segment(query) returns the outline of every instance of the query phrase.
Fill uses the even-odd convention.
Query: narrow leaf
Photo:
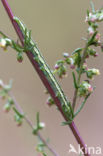
[[[78,86],[76,80],[75,73],[73,72],[72,71],[74,85],[75,88],[78,89]]]
[[[39,116],[39,112],[37,112],[36,117],[37,123],[37,127],[39,127],[40,121]]]
[[[24,116],[24,114],[21,114],[14,106],[13,108],[14,112],[21,118],[25,117]]]
[[[91,9],[92,7],[92,12],[95,13],[95,10],[94,5],[92,1],[90,1]]]
[[[81,105],[77,111],[74,115],[74,117],[76,117],[80,111],[81,111],[85,104],[88,98],[91,94],[88,94],[85,98]]]
[[[1,30],[0,33],[3,37],[4,38],[8,38]]]
[[[72,55],[76,53],[78,53],[82,51],[82,48],[79,48],[75,49],[72,53]]]
[[[96,36],[98,32],[96,31],[93,35],[88,41],[88,46],[92,45],[94,43],[95,37]]]

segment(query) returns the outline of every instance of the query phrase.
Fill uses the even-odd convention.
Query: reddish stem
[[[28,52],[26,53],[33,66],[37,72],[40,78],[47,89],[54,100],[59,110],[66,121],[68,121],[67,117],[65,115],[62,110],[61,103],[61,102],[57,97],[55,94],[55,93],[49,83],[47,79],[42,71],[42,69],[41,71],[38,64],[33,58],[33,54],[30,52]],[[11,10],[11,9],[8,4],[7,0],[1,0],[2,4],[3,2],[3,6],[4,6],[7,13],[16,32],[20,39],[23,46],[23,39],[24,39],[21,31],[18,25],[13,19],[14,16]],[[91,155],[87,152],[86,154],[85,151],[86,146],[85,144],[79,133],[77,129],[77,127],[76,127],[74,122],[72,122],[69,126],[78,143],[79,145],[80,143],[80,145],[83,150],[85,156],[89,156]]]

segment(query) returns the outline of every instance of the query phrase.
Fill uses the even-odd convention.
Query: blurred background
[[[62,52],[67,52],[71,53],[75,49],[79,47],[84,45],[85,42],[80,38],[86,37],[87,25],[84,21],[85,21],[86,11],[90,6],[90,0],[77,0],[79,1],[73,0],[31,0],[23,1],[25,0],[12,1],[8,0],[14,14],[16,16],[23,20],[27,27],[32,30],[32,35],[38,45],[38,46],[50,67],[53,68],[55,63],[57,59],[62,59]],[[37,74],[33,68],[30,62],[26,56],[24,56],[24,60],[21,64],[16,61],[16,52],[9,48],[7,52],[5,52],[0,48],[0,78],[6,83],[8,83],[10,79],[13,79],[13,87],[12,91],[18,102],[34,124],[35,122],[36,111],[40,111],[41,121],[45,121],[46,127],[42,133],[44,137],[50,139],[50,143],[58,153],[62,156],[68,156],[69,146],[72,143],[77,149],[77,144],[73,135],[68,127],[69,126],[61,126],[61,122],[63,121],[61,114],[57,111],[55,107],[49,108],[46,104],[47,95],[43,94],[45,89]],[[102,86],[103,80],[103,53],[102,55],[99,48],[98,51],[100,53],[98,58],[93,58],[89,60],[89,67],[91,68],[95,67],[100,69],[101,75],[96,77],[95,78],[96,89],[89,99],[81,113],[76,117],[75,122],[80,132],[80,133],[88,147],[92,146],[96,147],[100,146],[103,153],[103,123],[102,125],[103,117],[103,99],[102,94],[103,90]],[[38,139],[34,136],[32,136],[32,131],[28,125],[24,122],[23,126],[19,128],[16,125],[13,118],[13,113],[5,114],[2,109],[3,107],[2,101],[0,101],[0,155],[3,156],[25,156],[32,156],[37,155],[35,148]],[[0,1],[0,29],[12,38],[16,40],[18,39],[13,28],[3,7]],[[65,92],[68,97],[72,100],[74,90],[72,85],[72,81],[71,72],[69,68],[68,77],[63,80],[59,81]],[[103,0],[93,0],[95,5],[96,9],[103,7]],[[48,155],[51,156],[52,154],[48,152]],[[102,31],[102,26],[101,27],[101,33]]]

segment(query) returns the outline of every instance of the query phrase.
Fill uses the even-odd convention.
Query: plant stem
[[[78,109],[76,113],[75,112],[74,117],[76,117],[80,111],[81,111],[87,100],[90,95],[89,93],[84,100],[81,105]]]
[[[43,72],[41,71],[43,70],[40,70],[38,63],[34,60],[33,55],[31,52],[28,52],[26,53],[31,62],[33,66],[37,72],[44,85],[47,89],[49,93],[53,99],[55,103],[62,115],[67,122],[68,120],[62,109],[61,102],[57,97],[55,94],[55,93],[52,88]],[[22,33],[19,27],[15,21],[13,19],[14,16],[12,12],[10,7],[9,6],[7,2],[7,0],[1,0],[1,1],[3,4],[8,15],[15,30],[21,41],[21,42],[23,46],[23,42],[24,38]],[[86,146],[77,129],[73,121],[69,126],[78,143],[79,145],[80,143],[81,148],[83,148],[84,153],[85,153],[85,148]],[[86,156],[90,156],[91,155],[87,152],[88,153],[84,154]]]
[[[78,76],[77,84],[79,87],[81,78],[82,71],[82,67],[86,57],[86,53],[88,48],[88,43],[86,43],[86,45],[84,49],[83,55],[81,61],[80,68]],[[72,106],[73,110],[75,109],[77,97],[78,89],[77,87],[74,92],[74,94]]]
[[[39,131],[38,131],[36,135],[38,136],[38,137],[48,149],[54,156],[59,156],[58,152],[57,154],[56,152],[46,141],[42,136]],[[15,98],[11,92],[9,92],[8,95],[13,99],[14,103],[15,106],[19,113],[23,115],[24,113],[18,102],[17,102]],[[32,129],[33,130],[34,130],[34,126],[32,122],[28,117],[27,115],[24,115],[24,119]]]

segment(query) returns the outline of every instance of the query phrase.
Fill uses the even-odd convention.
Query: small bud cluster
[[[3,100],[4,99],[8,98],[8,94],[11,89],[12,85],[12,81],[10,81],[8,85],[5,85],[1,79],[0,82],[0,96]],[[8,99],[8,102],[11,103],[11,101],[12,100]]]
[[[36,151],[39,152],[38,156],[47,156],[45,152],[45,149],[46,145],[41,141],[40,140],[36,147]]]
[[[70,65],[71,70],[72,69],[75,69],[76,65],[77,67],[79,63],[80,65],[80,58],[81,60],[80,56],[81,58],[80,54],[82,50],[82,48],[79,48],[77,49],[73,52],[71,56],[70,57],[69,53],[63,53],[64,60],[58,60],[55,65],[54,67],[55,71],[54,69],[54,74],[57,73],[57,76],[58,74],[59,78],[64,78],[62,77],[67,75],[67,69],[66,65]]]
[[[98,56],[98,54],[95,49],[89,48],[87,50],[87,57],[91,56],[89,55],[96,57]]]
[[[88,69],[86,72],[88,78],[92,79],[94,75],[100,75],[100,73],[98,69],[92,68],[94,69]]]
[[[14,100],[13,102],[12,98],[9,97],[5,105],[4,104],[4,109],[3,107],[4,112],[9,112],[10,111],[13,104],[14,104]]]
[[[54,70],[55,68],[54,73],[58,73],[56,74],[60,77],[58,78],[61,78],[66,75],[66,68],[64,64],[65,62],[62,60],[58,60],[55,65]]]
[[[2,50],[7,50],[7,48],[9,45],[10,47],[12,43],[10,39],[6,38],[1,38],[0,41],[0,47],[4,49]]]
[[[92,87],[87,81],[83,81],[80,85],[78,90],[78,94],[81,98],[83,96],[84,97],[88,96],[87,95],[92,93],[93,92],[93,88]]]
[[[20,64],[23,60],[23,53],[19,52],[17,54],[17,60]]]
[[[7,50],[7,49],[9,46],[14,49],[16,50],[17,54],[17,58],[18,62],[22,63],[21,62],[23,61],[23,56],[24,48],[20,45],[14,41],[10,39],[5,35],[1,32],[0,33],[0,34],[4,37],[0,39],[0,47],[4,49],[2,50]]]
[[[92,13],[88,11],[87,13],[86,20],[84,21],[93,23],[97,22],[99,22],[103,21],[103,7],[102,9],[94,11],[92,9]]]
[[[13,99],[10,95],[9,93],[12,87],[12,81],[9,81],[11,82],[7,85],[4,84],[2,80],[0,80],[0,97],[4,100],[6,100],[6,103],[5,103],[3,108],[4,112],[8,113],[12,108],[14,111],[14,118],[17,124],[17,126],[20,126],[21,125],[23,121],[23,117],[24,117],[15,107],[14,105],[15,103]]]
[[[99,70],[94,68],[90,69],[87,65],[87,58],[91,57],[90,56],[96,57],[99,55],[98,54],[94,48],[91,47],[93,46],[97,47],[100,46],[103,52],[103,45],[101,42],[101,36],[99,32],[98,31],[98,23],[102,21],[103,21],[103,9],[102,9],[95,11],[93,4],[92,5],[92,12],[88,11],[87,10],[87,14],[85,22],[87,22],[89,26],[87,31],[88,33],[88,37],[86,40],[86,44],[84,48],[78,48],[73,51],[71,55],[70,56],[68,52],[63,53],[63,59],[56,62],[53,73],[55,74],[56,72],[60,79],[67,75],[67,64],[73,70],[76,72],[72,71],[74,85],[75,91],[73,105],[75,105],[75,99],[77,98],[77,94],[81,97],[85,97],[93,92],[93,88],[88,80],[86,81],[82,81],[82,84],[81,81],[81,76],[84,72],[85,73],[87,78],[89,79],[93,79],[94,76],[100,74]],[[32,49],[35,45],[32,46],[30,42],[31,40],[31,31],[28,31],[26,28],[24,38],[24,47],[23,47],[14,41],[10,39],[5,35],[1,32],[0,33],[0,34],[4,37],[0,39],[0,47],[6,50],[8,46],[10,46],[17,51],[17,60],[20,62],[22,62],[23,58],[23,53]],[[18,125],[21,125],[22,120],[23,116],[15,109],[14,110],[16,114],[15,117],[16,122],[18,122]],[[37,125],[35,129],[34,127],[34,134],[36,134],[40,128],[41,130],[42,128],[42,124],[39,123],[41,122],[37,122]],[[50,96],[47,101],[47,104],[50,106],[54,104],[54,101]],[[8,112],[10,109],[11,103],[9,99],[6,105],[5,104],[5,108]],[[5,97],[5,89],[2,93],[2,98]],[[41,70],[46,70],[42,68],[44,67],[40,67]],[[39,60],[39,58],[34,58],[37,59],[37,63]],[[37,120],[39,120],[39,117],[37,117]]]
[[[14,120],[16,121],[17,125],[17,126],[21,126],[23,122],[22,118],[24,118],[22,116],[17,114],[16,112],[14,115]]]
[[[52,97],[50,95],[47,99],[46,104],[49,106],[51,106],[55,104],[55,103]],[[48,90],[45,90],[45,94],[49,94]]]
[[[54,73],[57,73],[60,78],[62,78],[67,72],[67,66],[65,65],[69,65],[72,70],[75,69],[75,71],[76,71],[78,76],[81,77],[81,74],[86,73],[87,80],[88,79],[94,79],[92,78],[96,75],[100,75],[99,69],[92,68],[88,68],[87,61],[87,60],[90,56],[97,57],[98,55],[97,51],[92,47],[90,46],[96,46],[94,47],[100,46],[103,52],[103,46],[101,42],[100,34],[98,31],[98,22],[99,22],[103,21],[103,9],[95,11],[92,3],[92,13],[88,11],[87,12],[86,20],[84,20],[88,23],[89,27],[87,33],[88,31],[88,37],[86,40],[86,47],[82,48],[78,48],[73,51],[71,55],[70,55],[67,53],[63,53],[63,55],[64,59],[62,60],[57,61],[54,68],[55,68]],[[93,88],[90,83],[90,81],[86,82],[87,81],[83,81],[80,85],[80,81],[78,85],[78,81],[76,79],[75,72],[71,72],[73,73],[74,87],[78,90],[78,94],[81,98],[81,96],[87,97],[85,96],[93,92]]]
[[[55,104],[53,99],[51,98],[53,97],[48,97],[47,102],[46,102],[48,106],[51,106]]]
[[[103,21],[103,9],[102,9],[95,11],[92,7],[92,12],[88,11],[87,10],[87,14],[85,22],[87,22],[89,26],[88,31],[89,36],[92,37],[90,36],[94,37],[93,36],[95,37],[91,39],[93,39],[91,43],[91,45],[100,46],[101,46],[100,35],[100,34],[97,29],[98,27],[98,23],[102,21]]]

